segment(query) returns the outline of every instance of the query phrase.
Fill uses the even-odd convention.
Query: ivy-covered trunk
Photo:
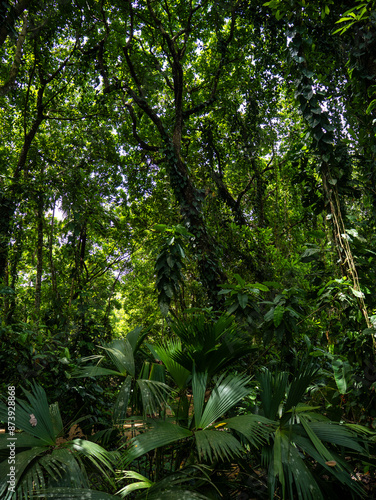
[[[331,123],[330,115],[321,104],[321,95],[314,84],[314,73],[308,67],[304,49],[306,44],[311,45],[312,39],[308,35],[299,15],[297,15],[295,27],[290,35],[292,36],[290,51],[293,68],[297,76],[295,97],[307,126],[307,138],[311,139],[318,154],[316,170],[321,178],[325,204],[328,212],[327,218],[331,223],[333,239],[342,275],[351,277],[354,288],[354,292],[368,328],[372,326],[368,314],[363,294],[360,289],[359,280],[354,258],[347,236],[343,215],[341,209],[338,186],[344,171],[340,168],[343,158],[334,142],[334,132],[335,128]],[[374,349],[376,349],[376,342],[373,337]]]
[[[0,284],[5,284],[6,276],[7,272],[8,258],[8,248],[10,239],[12,219],[14,212],[15,207],[13,202],[3,193],[0,192]]]
[[[39,194],[37,205],[37,245],[36,252],[37,256],[36,275],[35,293],[34,308],[34,313],[37,320],[39,319],[41,303],[42,284],[43,262],[43,249],[44,211],[43,195]]]

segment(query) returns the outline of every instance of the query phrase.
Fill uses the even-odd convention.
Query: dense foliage
[[[363,496],[360,478],[374,478],[376,346],[376,0],[229,0],[213,1],[127,0],[7,0],[0,3],[0,335],[1,393],[5,399],[8,387],[17,387],[16,425],[19,432],[17,491],[13,496],[1,475],[0,491],[4,498],[142,498],[346,498]],[[8,470],[6,438],[0,435],[0,471]],[[6,423],[6,400],[0,406],[0,419]],[[33,415],[40,424],[32,425],[27,417]],[[119,483],[114,482],[116,464]]]

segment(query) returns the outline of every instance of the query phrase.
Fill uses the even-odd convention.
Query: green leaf
[[[118,376],[122,376],[122,373],[119,372],[111,369],[107,369],[99,366],[87,366],[83,368],[79,368],[73,371],[72,376],[74,378],[79,378],[94,377],[110,375]]]
[[[248,296],[249,295],[245,294],[238,293],[237,295],[238,301],[242,309],[245,309],[247,305],[248,301]]]
[[[354,296],[358,298],[364,298],[364,294],[362,292],[351,287],[350,288]]]
[[[119,372],[124,376],[128,374],[135,376],[135,367],[134,360],[133,351],[132,347],[130,343],[127,339],[116,339],[105,346],[100,347],[105,350],[113,363],[116,367]]]
[[[284,316],[285,309],[283,306],[279,305],[274,309],[273,318],[274,326],[277,328],[281,323],[283,319],[283,314]]]
[[[338,390],[342,394],[346,394],[348,385],[352,377],[351,365],[347,362],[339,359],[332,360],[333,371]]]
[[[254,288],[260,290],[260,291],[269,292],[270,290],[267,285],[269,284],[269,286],[274,286],[278,287],[278,283],[274,282],[266,282],[262,284],[261,283],[257,283],[249,285],[250,288]]]
[[[208,376],[207,372],[197,372],[194,365],[192,376],[192,387],[194,410],[195,428],[203,427],[201,423],[201,419],[203,410],[206,388]]]
[[[196,427],[204,428],[204,429],[220,418],[236,404],[249,394],[250,390],[249,385],[251,379],[247,376],[232,375],[227,375],[226,377],[221,376],[212,391],[201,417],[196,421]],[[196,412],[196,405],[195,407],[195,414]]]
[[[194,433],[196,444],[199,457],[211,462],[219,460],[223,461],[232,459],[236,456],[240,456],[244,451],[239,441],[232,435],[225,431],[211,430],[200,430]]]
[[[166,421],[155,421],[152,425],[149,431],[137,436],[130,441],[130,445],[126,452],[124,457],[125,465],[130,464],[132,461],[146,453],[156,448],[167,445],[176,441],[190,437],[194,434],[187,429]]]
[[[171,390],[169,386],[161,382],[156,381],[152,380],[142,379],[138,379],[137,384],[139,387],[141,394],[144,415],[149,414],[155,414],[166,404],[168,396]]]
[[[248,414],[230,418],[224,420],[225,428],[232,429],[243,435],[250,443],[252,445],[258,448],[268,442],[271,435],[274,431],[275,423],[271,420],[259,415]],[[216,424],[221,426],[222,423]]]
[[[123,422],[126,418],[128,405],[129,405],[129,401],[131,390],[132,376],[128,375],[125,380],[122,384],[119,391],[113,410],[113,420],[115,424],[119,424]]]
[[[172,339],[171,340],[165,341],[163,345],[159,345],[149,346],[150,350],[152,347],[159,358],[164,364],[175,382],[181,391],[185,388],[190,377],[190,371],[188,370],[175,360],[172,356],[176,353],[181,351],[181,341]]]

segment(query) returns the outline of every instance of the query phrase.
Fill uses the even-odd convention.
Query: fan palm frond
[[[66,446],[71,450],[78,453],[79,456],[86,458],[109,479],[110,479],[105,469],[112,470],[114,464],[119,454],[115,452],[107,452],[104,448],[93,442],[87,440],[81,439],[75,439]]]
[[[288,412],[292,407],[296,407],[300,403],[303,396],[311,382],[318,370],[313,364],[312,362],[307,362],[304,358],[302,363],[297,375],[289,386],[287,399],[284,408],[284,412]]]
[[[125,380],[122,384],[119,391],[113,410],[113,420],[115,425],[123,423],[126,418],[129,401],[131,393],[132,381],[132,376],[128,375]]]
[[[85,366],[77,369],[72,372],[72,377],[76,378],[97,377],[109,375],[116,376],[124,376],[121,372],[99,366]]]
[[[164,382],[165,378],[164,370],[163,366],[152,363],[145,362],[137,379],[136,372],[134,354],[134,350],[138,348],[140,339],[139,335],[141,328],[133,330],[125,339],[116,339],[102,347],[110,361],[117,370],[110,369],[99,366],[87,366],[80,368],[73,373],[73,377],[91,377],[112,375],[125,379],[120,388],[113,410],[113,422],[117,425],[121,423],[125,420],[132,393],[132,387],[136,387],[140,390],[143,407],[143,415],[152,414],[157,413],[160,408],[164,405],[171,390]],[[132,397],[132,403],[138,406],[139,402],[138,393]],[[102,362],[103,356],[99,358]],[[130,340],[127,339],[130,334]]]
[[[14,465],[15,469],[15,484],[17,488],[22,479],[27,468],[32,466],[38,458],[47,452],[49,450],[44,446],[37,447],[33,447],[31,450],[26,450],[16,454],[14,459],[15,461]],[[7,474],[9,474],[10,470],[9,464],[7,458],[0,463],[0,498],[7,500],[12,498],[13,493],[8,490],[8,478]],[[36,479],[34,473],[31,473],[32,479]]]
[[[282,499],[294,498],[296,492],[300,500],[318,500],[323,498],[315,470],[312,466],[312,459],[343,485],[354,492],[361,499],[363,490],[352,478],[345,461],[338,453],[338,449],[350,449],[365,455],[365,450],[362,444],[362,439],[351,428],[331,422],[326,417],[314,413],[314,407],[300,404],[300,400],[311,383],[316,371],[311,363],[305,363],[290,384],[286,373],[281,373],[274,375],[266,369],[260,376],[262,407],[265,416],[274,421],[271,428],[272,446],[264,447],[262,455],[263,463],[268,465],[268,480],[270,496],[272,499],[278,483],[282,486]],[[311,461],[305,458],[311,456]]]
[[[23,390],[29,402],[21,400],[17,401],[15,409],[15,426],[19,429],[25,431],[34,436],[40,439],[47,444],[52,445],[55,443],[57,437],[62,430],[62,422],[56,418],[56,410],[52,410],[55,415],[55,425],[54,425],[46,395],[43,388],[34,383],[31,392]],[[56,424],[61,428],[55,430]]]
[[[88,488],[88,481],[82,460],[88,460],[110,480],[106,473],[108,469],[112,470],[116,461],[116,453],[108,452],[98,445],[89,441],[78,439],[72,441],[58,440],[58,436],[62,434],[63,426],[59,409],[57,402],[49,406],[44,389],[34,383],[30,391],[24,391],[28,401],[17,400],[15,408],[16,421],[15,426],[25,432],[17,433],[16,450],[14,458],[15,476],[15,487],[17,498],[29,498],[47,487],[64,487]],[[9,469],[8,456],[4,456],[3,450],[7,447],[8,438],[4,435],[0,435],[0,456],[2,460],[0,464],[0,498],[8,500],[15,498],[13,493],[9,488],[7,476]]]
[[[261,372],[257,378],[259,380],[261,391],[260,396],[264,415],[268,418],[272,420],[274,419],[285,396],[288,388],[288,372],[281,372],[274,376],[269,370],[266,369]]]
[[[249,394],[250,390],[248,386],[251,378],[247,376],[233,375],[227,375],[226,377],[222,376],[216,384],[207,402],[204,410],[202,416],[199,421],[198,427],[205,428],[209,426],[224,415],[227,411]],[[195,402],[195,394],[193,391],[194,397]]]
[[[142,400],[143,408],[144,415],[149,414],[153,414],[157,413],[159,408],[166,404],[171,388],[167,385],[162,382],[146,379],[138,379],[137,384],[140,390]]]
[[[170,422],[160,421],[155,421],[148,431],[133,438],[132,439],[124,457],[124,466],[128,465],[135,459],[152,450],[192,436],[194,434],[189,430],[184,428]]]
[[[193,366],[192,383],[193,401],[194,407],[194,411],[195,427],[199,428],[204,407],[205,393],[206,391],[208,375],[207,372],[196,372]]]
[[[180,340],[169,340],[165,341],[163,345],[158,344],[153,346],[149,345],[148,346],[154,356],[156,356],[165,366],[167,370],[180,390],[184,390],[191,376],[191,372],[173,358],[174,354],[181,351],[182,348]]]
[[[144,340],[149,333],[150,329],[150,327],[144,330],[145,329],[141,326],[137,326],[139,327],[134,328],[131,332],[127,333],[126,338],[130,344],[134,355],[135,355]],[[142,334],[140,333],[143,332]]]
[[[135,377],[135,365],[133,351],[132,347],[130,343],[127,339],[116,339],[110,343],[106,346],[100,347],[105,350],[115,367],[117,368],[118,372],[125,376],[129,374]]]
[[[226,367],[234,361],[244,356],[252,350],[250,343],[243,339],[237,328],[233,323],[233,319],[227,315],[223,315],[217,321],[208,320],[206,316],[202,315],[196,315],[188,321],[181,321],[177,320],[171,324],[172,330],[181,341],[184,348],[177,350],[172,354],[172,358],[190,372],[193,372],[193,365],[195,365],[197,371],[203,372],[207,371],[210,377]]]
[[[236,456],[240,456],[244,451],[244,450],[240,442],[230,433],[225,430],[203,430],[205,429],[195,432],[195,437],[198,455],[201,459],[208,460],[211,462],[221,460],[219,461],[230,460]]]
[[[223,422],[217,424],[217,427],[222,426],[225,428],[231,429],[244,436],[249,442],[253,446],[257,448],[267,443],[268,442],[276,427],[274,422],[266,418],[259,415],[247,414],[249,415],[241,415],[227,419]]]

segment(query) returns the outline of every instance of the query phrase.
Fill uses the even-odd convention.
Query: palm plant
[[[168,445],[175,444],[176,448],[183,447],[183,453],[177,455],[186,459],[175,463],[175,470],[193,463],[209,463],[215,468],[217,463],[227,461],[231,463],[241,461],[247,452],[261,450],[261,462],[268,470],[268,486],[271,500],[277,491],[283,499],[298,498],[304,500],[319,500],[324,498],[331,485],[321,477],[326,476],[333,478],[337,486],[342,485],[359,499],[363,494],[362,488],[352,479],[350,470],[344,457],[344,451],[366,454],[363,440],[359,436],[366,430],[358,426],[347,426],[332,422],[315,411],[319,408],[310,406],[301,401],[315,374],[312,364],[307,363],[289,383],[289,374],[285,371],[274,376],[267,368],[259,375],[259,386],[261,390],[261,413],[240,415],[226,419],[226,414],[243,398],[249,394],[250,377],[235,375],[224,375],[219,378],[206,404],[205,397],[208,381],[208,374],[192,370],[192,386],[194,413],[186,425],[181,425],[184,421],[153,421],[146,432],[132,439],[124,455],[124,466],[155,449],[160,450],[159,458],[163,460],[163,452]]]
[[[152,482],[147,478],[133,471],[125,471],[125,479],[137,479],[138,481],[130,484],[119,490],[117,494],[122,498],[127,496],[137,490],[142,490],[136,497],[139,500],[145,499],[150,500],[181,500],[185,498],[191,500],[208,500],[208,497],[194,490],[206,483],[215,488],[211,481],[207,471],[204,466],[196,465],[191,465],[173,473],[156,482]]]
[[[146,432],[133,438],[124,456],[124,466],[128,465],[134,460],[154,449],[164,447],[170,444],[179,442],[184,445],[185,465],[206,462],[212,463],[235,458],[245,452],[247,443],[257,446],[265,444],[270,433],[268,419],[255,415],[243,415],[230,418],[219,422],[239,401],[249,394],[250,390],[249,385],[250,377],[242,375],[223,375],[219,377],[206,404],[205,397],[208,381],[208,374],[193,370],[192,377],[192,388],[194,412],[186,427],[172,421],[153,421]],[[182,466],[183,462],[177,461],[175,465],[176,471]]]
[[[359,436],[365,430],[359,426],[348,426],[335,423],[314,411],[318,408],[301,403],[301,399],[311,383],[316,371],[311,362],[301,366],[298,376],[289,383],[289,374],[283,371],[274,376],[267,368],[259,376],[261,395],[261,405],[263,416],[273,422],[273,432],[270,444],[262,448],[262,464],[268,468],[268,488],[272,499],[277,488],[281,489],[280,496],[284,499],[297,498],[305,500],[320,500],[328,497],[329,483],[322,480],[324,474],[336,480],[337,487],[341,484],[359,498],[363,495],[362,488],[351,477],[351,472],[344,458],[344,449],[348,455],[350,449],[364,455],[366,451]]]
[[[97,361],[96,365],[87,365],[78,369],[73,373],[73,377],[77,378],[106,376],[117,377],[122,381],[113,411],[113,421],[115,425],[123,423],[127,416],[127,412],[130,402],[132,393],[136,397],[137,393],[141,395],[143,411],[144,416],[156,413],[163,405],[166,401],[170,389],[164,382],[165,378],[164,373],[164,366],[146,361],[145,360],[137,377],[136,373],[136,368],[135,355],[138,350],[143,339],[143,336],[139,336],[141,329],[137,328],[128,334],[126,338],[116,339],[100,348],[105,351],[105,355],[95,355],[84,358],[83,362],[95,360]],[[107,368],[99,365],[105,361],[109,362],[115,368]],[[138,401],[134,398],[132,403],[137,406]]]
[[[49,405],[44,389],[38,385],[33,384],[31,392],[24,390],[27,401],[18,400],[15,406],[15,427],[23,432],[15,432],[14,439],[16,452],[14,458],[15,482],[14,493],[8,486],[9,460],[9,440],[6,434],[0,435],[0,496],[3,500],[28,499],[48,488],[56,487],[89,488],[89,482],[84,465],[90,463],[113,484],[115,484],[108,474],[108,470],[112,470],[117,457],[116,453],[107,451],[97,444],[84,439],[64,439],[64,427],[62,422],[58,404]],[[8,413],[5,403],[0,403],[0,420],[6,422]]]
[[[181,421],[183,426],[187,426],[190,403],[187,392],[194,368],[196,372],[207,373],[209,380],[230,365],[251,352],[253,348],[248,339],[244,338],[238,328],[234,326],[233,319],[227,315],[223,315],[216,320],[210,319],[202,314],[198,314],[185,321],[174,320],[171,324],[171,328],[176,337],[153,345],[148,344],[149,349],[155,358],[163,363],[178,389],[178,399],[175,403],[170,403],[175,412],[176,419]]]
[[[38,493],[32,498],[45,498],[46,494],[49,500],[81,500],[84,498],[90,500],[119,500],[130,495],[138,500],[208,500],[211,498],[200,493],[194,490],[206,483],[215,488],[212,484],[206,470],[201,466],[196,466],[191,466],[171,474],[156,482],[151,481],[145,477],[133,471],[122,471],[123,479],[135,479],[136,481],[122,488],[114,494],[89,489],[67,488],[62,487],[45,490],[46,491]]]
[[[180,353],[182,351],[182,347],[180,339],[169,339],[162,344],[148,345],[149,348],[154,357],[163,363],[174,382],[178,390],[177,402],[170,402],[170,407],[175,411],[176,420],[182,421],[182,424],[187,423],[188,419],[190,403],[187,392],[188,390],[188,385],[191,380],[191,372],[174,359],[176,353]]]
[[[181,342],[182,348],[178,349],[173,353],[172,358],[187,370],[192,373],[194,365],[197,371],[208,373],[209,378],[225,369],[252,351],[253,347],[248,338],[242,336],[238,327],[234,325],[233,318],[227,315],[223,315],[215,321],[209,319],[204,315],[195,315],[188,321],[181,321],[177,320],[170,325],[173,332]]]

